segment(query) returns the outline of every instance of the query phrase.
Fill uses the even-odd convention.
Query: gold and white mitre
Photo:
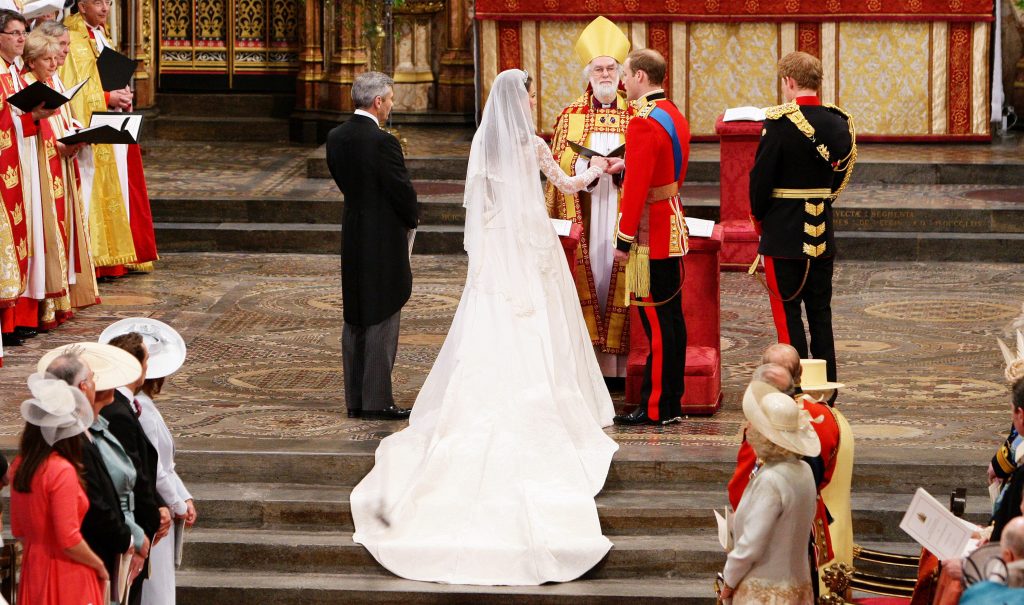
[[[582,32],[575,45],[575,52],[583,64],[587,65],[596,57],[607,56],[613,58],[620,64],[624,63],[631,47],[628,37],[611,21],[603,16],[598,16]]]

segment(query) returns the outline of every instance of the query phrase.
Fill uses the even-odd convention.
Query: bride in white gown
[[[383,440],[376,451],[375,466],[350,495],[356,540],[386,568],[404,578],[457,584],[528,585],[576,579],[600,561],[613,544],[601,532],[594,496],[602,489],[617,444],[600,428],[612,424],[613,406],[597,363],[562,247],[546,215],[538,170],[542,163],[561,187],[581,189],[602,172],[597,166],[570,180],[554,162],[546,144],[534,133],[527,73],[509,69],[496,77],[471,149],[465,192],[466,221],[465,246],[470,259],[466,285],[446,340],[415,403],[408,428]]]

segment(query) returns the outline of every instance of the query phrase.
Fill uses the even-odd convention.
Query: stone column
[[[350,93],[353,80],[358,74],[368,70],[370,57],[363,31],[362,1],[358,0],[340,0],[335,3],[335,10],[330,22],[331,28],[329,32],[334,43],[335,52],[331,56],[330,72],[327,77],[328,93],[327,103],[330,110],[349,112],[353,110]]]
[[[141,61],[135,73],[135,106],[140,109],[151,107],[155,105],[156,82],[155,37],[156,33],[155,26],[157,20],[156,9],[156,2],[152,0],[142,0],[137,3],[135,15],[135,28],[136,34],[133,48],[127,48],[129,41],[127,36],[122,37],[123,48],[129,56],[133,56]]]
[[[403,5],[394,9],[395,19],[394,49],[395,67],[393,76],[395,81],[395,109],[404,112],[424,112],[431,108],[435,79],[431,64],[432,55],[431,32],[431,21],[434,14],[444,10],[444,2],[436,0],[407,0]]]
[[[323,38],[323,0],[311,0],[304,3],[305,8],[303,21],[302,42],[303,49],[299,59],[300,67],[297,77],[296,98],[296,108],[302,110],[312,110],[317,109],[321,106],[320,93],[320,86],[324,77],[324,71],[322,42]]]
[[[471,43],[472,10],[473,0],[447,0],[446,23],[446,31],[443,39],[446,46],[441,53],[437,92],[437,110],[444,112],[471,113],[475,110],[475,97],[474,64]]]

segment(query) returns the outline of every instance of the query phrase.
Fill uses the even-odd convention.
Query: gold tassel
[[[650,257],[649,246],[634,243],[631,247],[630,255],[625,269],[626,287],[626,297],[625,306],[629,306],[630,300],[630,294],[634,294],[640,299],[650,296]]]

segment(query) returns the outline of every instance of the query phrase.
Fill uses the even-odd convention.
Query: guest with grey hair
[[[90,505],[81,523],[81,533],[86,542],[102,561],[110,577],[117,578],[119,561],[123,553],[133,553],[130,574],[138,575],[149,549],[149,541],[135,521],[132,500],[128,494],[134,483],[134,466],[121,445],[105,428],[106,422],[98,412],[113,401],[114,388],[131,379],[132,373],[141,372],[141,366],[131,355],[114,347],[92,343],[81,343],[52,350],[40,360],[37,368],[75,388],[83,394],[92,411],[92,422],[81,438],[81,457],[85,490]]]
[[[406,419],[411,411],[394,405],[391,377],[397,352],[400,311],[411,295],[412,277],[410,262],[411,242],[418,223],[418,202],[404,160],[401,146],[395,137],[380,128],[390,115],[394,101],[393,80],[380,72],[366,72],[356,77],[352,87],[352,99],[356,108],[353,116],[329,133],[326,146],[327,160],[331,174],[344,196],[342,262],[342,291],[344,314],[342,346],[346,404],[349,418]]]

